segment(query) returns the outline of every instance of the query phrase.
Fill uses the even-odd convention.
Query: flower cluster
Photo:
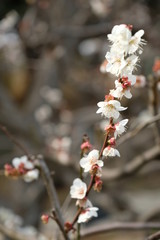
[[[76,178],[73,182],[73,184],[70,189],[70,192],[71,198],[77,199],[76,204],[77,206],[81,208],[81,212],[78,217],[78,223],[82,223],[86,222],[94,216],[96,217],[98,216],[97,214],[98,208],[94,207],[93,206],[89,199],[88,200],[86,195],[87,193],[87,187],[86,183],[83,182],[80,178]]]
[[[122,25],[117,25],[113,27],[111,34],[108,34],[108,38],[111,44],[110,52],[107,52],[105,58],[106,58],[104,62],[101,66],[101,70],[104,72],[109,72],[119,77],[115,81],[115,89],[110,90],[110,94],[105,96],[105,100],[100,102],[97,104],[99,108],[96,113],[101,113],[105,118],[109,118],[110,122],[105,128],[107,136],[107,140],[105,148],[103,151],[103,156],[108,157],[112,157],[116,156],[120,157],[120,153],[115,147],[115,139],[125,131],[126,125],[128,123],[128,119],[126,119],[116,123],[114,122],[120,117],[120,112],[126,110],[126,107],[122,107],[118,99],[121,99],[123,96],[129,99],[133,96],[130,91],[132,85],[136,84],[137,77],[132,74],[136,67],[139,60],[138,53],[141,54],[142,52],[142,46],[146,42],[141,38],[145,32],[142,30],[140,30],[133,35],[132,34],[132,26],[130,25],[120,24]]]
[[[146,42],[141,38],[145,32],[142,30],[139,31],[132,36],[132,26],[130,25],[121,24],[114,27],[111,33],[107,36],[112,45],[110,51],[106,53],[106,59],[101,66],[101,72],[109,72],[117,76],[117,80],[115,82],[115,89],[110,90],[109,94],[105,96],[105,100],[101,101],[96,105],[100,108],[96,111],[106,118],[108,118],[107,125],[105,128],[106,135],[104,143],[102,148],[100,152],[98,150],[94,149],[91,150],[91,146],[92,147],[87,139],[82,143],[81,148],[82,157],[80,161],[80,166],[82,171],[81,178],[76,178],[73,183],[70,189],[70,194],[72,199],[77,199],[76,204],[79,210],[75,218],[72,223],[67,222],[65,225],[66,231],[70,231],[77,220],[78,223],[83,223],[88,221],[91,217],[97,217],[98,208],[93,206],[88,197],[91,188],[99,192],[102,187],[102,182],[101,178],[102,174],[102,168],[104,164],[102,157],[113,157],[117,156],[120,157],[119,151],[115,148],[116,142],[117,137],[125,132],[128,119],[126,119],[119,121],[115,121],[120,117],[120,112],[125,110],[128,108],[122,106],[119,100],[124,96],[129,99],[133,96],[130,91],[132,86],[136,83],[136,77],[132,73],[136,67],[137,63],[139,60],[138,53],[141,54],[142,52],[142,46]],[[90,185],[89,183],[88,187],[83,180],[83,173],[89,173],[91,177]]]
[[[5,174],[6,176],[15,177],[19,177],[21,176],[26,182],[30,182],[34,180],[38,179],[39,175],[39,170],[37,169],[35,169],[33,162],[30,160],[29,160],[27,156],[23,156],[19,158],[14,158],[12,161],[12,165],[8,164],[5,165]]]
[[[83,223],[88,221],[89,220],[93,217],[97,217],[98,215],[97,214],[98,208],[93,206],[91,202],[87,197],[90,186],[87,187],[86,183],[81,180],[80,178],[76,178],[73,182],[73,184],[70,189],[70,192],[71,198],[77,199],[76,204],[81,210],[80,214],[79,214],[77,222],[79,223]],[[91,151],[90,151],[88,155],[86,154],[82,157],[80,161],[80,165],[84,172],[86,173],[90,173],[92,177],[90,178],[94,181],[91,181],[91,185],[89,186],[93,185],[94,190],[99,191],[101,190],[102,186],[102,182],[100,178],[102,174],[101,175],[102,170],[101,169],[104,165],[102,160],[99,159],[99,151],[95,149]],[[83,146],[91,146],[89,142],[88,141],[85,145],[83,142]]]

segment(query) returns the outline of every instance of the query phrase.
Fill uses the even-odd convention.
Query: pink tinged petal
[[[71,198],[83,199],[85,196],[87,190],[87,186],[86,185],[81,179],[78,178],[74,180],[73,183],[73,184],[70,188],[70,192]]]
[[[78,223],[83,223],[88,221],[93,217],[97,217],[98,216],[97,212],[99,209],[95,207],[90,207],[92,208],[87,208],[79,215],[78,219]]]

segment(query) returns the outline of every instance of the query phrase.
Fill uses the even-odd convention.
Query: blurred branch
[[[149,236],[146,240],[159,240],[160,238],[160,231],[157,232]]]
[[[151,75],[148,78],[148,83],[149,89],[148,87],[149,97],[149,107],[150,113],[154,116],[158,114],[159,97],[158,96],[158,81],[155,76]],[[153,126],[153,127],[155,138],[155,143],[158,144],[160,143],[160,131],[159,126],[157,122],[156,121],[154,125]]]
[[[19,141],[17,141],[15,137],[7,130],[7,128],[0,123],[0,128],[2,132],[3,130],[3,133],[17,146],[20,150],[21,148],[21,150],[29,159],[29,153],[28,152]]]
[[[4,225],[0,224],[0,232],[6,236],[12,239],[17,240],[28,240],[28,236],[27,236],[21,232],[17,230],[14,228],[15,229],[9,228],[6,227],[8,226],[2,226]],[[37,238],[33,237],[32,236],[32,240],[38,240],[38,236]]]
[[[155,146],[152,148],[135,157],[132,161],[128,163],[122,168],[114,169],[115,170],[109,169],[104,169],[103,172],[103,177],[104,179],[112,181],[115,180],[125,177],[130,176],[134,174],[138,171],[146,164],[152,161],[156,156],[160,154],[160,149],[159,145],[157,146]]]
[[[153,123],[154,123],[160,120],[160,114],[159,114],[155,116],[154,116],[150,119],[144,123],[139,124],[139,126],[133,130],[127,133],[118,140],[117,145],[119,145],[125,142],[131,138],[135,136],[145,128]]]
[[[82,231],[81,236],[84,237],[98,234],[111,232],[114,231],[114,232],[117,231],[128,230],[132,231],[143,230],[160,229],[160,222],[146,222],[148,223],[142,222],[117,222],[115,223],[106,223],[102,224],[102,223],[98,225],[90,227],[87,228]],[[155,238],[154,240],[156,240]]]
[[[50,172],[45,162],[41,156],[38,157],[38,162],[36,164],[37,166],[40,170],[43,178],[44,183],[46,187],[49,198],[51,205],[52,209],[53,207],[52,213],[54,213],[54,219],[57,223],[63,235],[66,240],[69,240],[69,238],[66,233],[64,229],[64,222],[63,220],[61,211],[59,201],[53,179],[51,177]]]

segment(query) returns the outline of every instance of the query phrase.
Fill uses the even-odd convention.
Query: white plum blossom
[[[114,89],[110,90],[110,94],[116,98],[117,98],[121,99],[124,96],[129,99],[133,96],[132,95],[130,91],[131,86],[135,84],[136,82],[136,76],[132,75],[127,75],[129,76],[124,76],[118,80],[115,81],[115,85],[116,89]]]
[[[107,60],[108,64],[106,66],[106,72],[110,72],[111,73],[114,75],[119,76],[122,70],[125,66],[127,64],[125,60],[124,59],[124,55],[122,54],[120,54],[116,52],[107,52],[107,53],[105,57]]]
[[[126,124],[128,123],[128,119],[125,119],[115,124],[115,129],[114,136],[116,139],[118,135],[119,136],[123,133],[125,132],[126,128]]]
[[[17,169],[19,168],[19,166],[23,164],[24,168],[28,170],[35,168],[34,167],[33,163],[30,161],[29,161],[27,156],[23,156],[19,158],[17,157],[12,160],[12,161],[13,166]]]
[[[120,75],[122,76],[130,74],[132,74],[133,70],[136,69],[137,62],[139,61],[139,57],[135,55],[131,55],[125,59],[123,65],[124,66],[121,71],[121,74]]]
[[[144,42],[146,41],[140,38],[144,35],[144,30],[140,30],[133,35],[135,36],[132,36],[129,42],[128,47],[128,54],[132,54],[135,53],[139,48],[142,52],[142,47],[140,46],[145,45],[146,42]]]
[[[29,171],[23,176],[24,181],[27,182],[32,182],[34,180],[38,179],[39,175],[39,170],[38,169],[34,169]]]
[[[87,187],[86,183],[83,182],[80,178],[76,178],[73,182],[73,184],[70,188],[70,192],[71,198],[79,199],[83,199],[85,196],[87,191]]]
[[[103,151],[103,156],[108,157],[115,157],[116,156],[120,157],[120,154],[118,150],[110,146],[107,146]]]
[[[101,160],[99,160],[99,151],[95,149],[91,151],[87,156],[82,158],[80,161],[80,165],[84,170],[84,172],[88,172],[92,170],[92,166],[96,164],[97,165],[100,167],[103,167],[103,161]]]
[[[119,101],[115,100],[111,100],[109,101],[102,101],[97,104],[99,108],[96,113],[98,113],[96,114],[100,113],[106,117],[109,118],[113,118],[118,119],[119,115],[120,115],[119,111],[123,111],[127,109],[127,107],[122,107]]]
[[[111,52],[119,52],[120,54],[124,54],[125,56],[128,54],[132,54],[139,50],[142,52],[142,47],[140,47],[146,43],[141,37],[144,35],[144,30],[140,30],[137,32],[132,36],[131,30],[131,26],[128,26],[124,24],[120,24],[122,25],[117,25],[112,29],[112,33],[110,34],[108,34],[108,38],[112,43],[113,44],[111,47]]]
[[[138,52],[140,55],[142,52],[142,46],[147,42],[141,38],[144,34],[144,30],[140,30],[137,32],[132,36],[132,26],[130,25],[121,24],[113,27],[111,34],[108,34],[108,38],[111,43],[112,43],[111,47],[110,52],[107,52],[105,57],[107,61],[106,68],[106,72],[109,72],[117,76],[120,76],[128,74],[132,74],[133,70],[134,70],[139,59],[136,53]],[[103,71],[105,70],[103,67]]]
[[[113,27],[111,34],[109,34],[107,35],[109,40],[113,43],[119,43],[124,45],[128,43],[128,42],[131,38],[131,31],[127,25],[125,24],[119,24],[121,25],[117,25]]]
[[[89,208],[94,206],[92,205],[91,201],[86,198],[83,199],[78,199],[76,202],[76,206],[83,207],[84,208],[88,208],[89,206]]]
[[[98,216],[97,211],[100,210],[96,207],[90,207],[88,208],[87,208],[83,211],[82,212],[79,216],[78,219],[78,223],[83,223],[88,221],[93,217],[97,217]]]

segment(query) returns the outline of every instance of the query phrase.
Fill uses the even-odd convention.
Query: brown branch
[[[87,228],[82,231],[81,236],[83,237],[100,234],[103,233],[108,233],[114,231],[114,232],[117,231],[129,230],[131,231],[148,230],[154,230],[160,229],[160,222],[125,222],[117,222],[113,223],[105,223],[90,227]]]
[[[119,179],[123,177],[125,177],[130,176],[134,174],[138,171],[146,164],[150,162],[157,156],[160,154],[160,147],[158,146],[154,146],[154,147],[148,150],[147,150],[140,155],[139,155],[136,157],[131,161],[124,166],[124,167],[116,169],[104,169],[103,172],[103,179],[109,180],[111,181]]]
[[[149,236],[146,240],[159,240],[160,238],[160,231],[157,232]]]
[[[69,238],[66,233],[64,229],[64,222],[63,220],[61,211],[59,201],[56,190],[53,179],[51,177],[50,172],[45,162],[42,157],[43,156],[39,156],[38,159],[37,163],[36,161],[36,166],[40,169],[44,183],[46,187],[47,191],[51,206],[53,208],[52,212],[54,212],[54,218],[57,223],[59,227],[62,232],[63,235],[66,240],[69,240]]]
[[[107,144],[108,139],[108,135],[106,135],[105,138],[103,145],[100,152],[99,159],[101,158],[103,154],[103,150],[104,150]]]
[[[158,82],[156,76],[152,75],[151,74],[148,78],[148,83],[149,89],[148,87],[149,97],[149,107],[150,113],[154,116],[158,114],[158,107],[159,103],[158,94],[158,84],[157,86]],[[158,125],[157,122],[153,125],[154,134],[155,136],[155,140],[156,144],[159,144],[160,142],[160,130]]]
[[[150,119],[144,123],[139,124],[139,126],[133,130],[127,133],[123,136],[117,141],[117,145],[119,145],[125,142],[131,138],[133,138],[135,136],[144,129],[148,126],[151,125],[151,124],[156,122],[160,120],[160,114],[159,114],[155,116],[154,116]]]

